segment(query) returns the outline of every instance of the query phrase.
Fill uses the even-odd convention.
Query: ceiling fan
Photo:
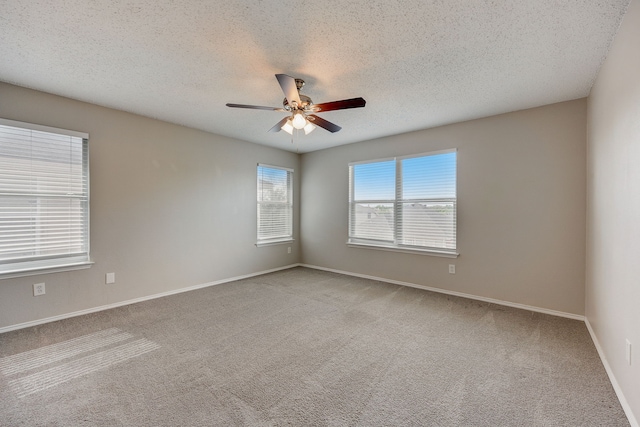
[[[227,107],[267,110],[292,113],[289,116],[285,117],[270,129],[269,132],[278,132],[282,130],[292,135],[294,129],[303,129],[306,135],[315,129],[316,126],[322,127],[330,132],[335,133],[343,128],[314,114],[322,112],[345,109],[364,107],[367,102],[361,97],[317,104],[313,104],[312,100],[308,96],[300,94],[299,91],[305,84],[304,80],[294,78],[285,74],[277,74],[275,75],[285,95],[282,108],[239,104],[227,103]]]

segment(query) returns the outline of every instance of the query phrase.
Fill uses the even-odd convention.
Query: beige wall
[[[0,280],[0,328],[73,312],[284,266],[299,262],[299,220],[296,209],[294,234],[297,240],[292,246],[292,254],[287,254],[287,244],[256,248],[256,166],[258,162],[295,168],[295,200],[300,201],[299,155],[203,132],[89,104],[0,83],[0,117],[90,133],[91,211],[91,256],[95,263],[91,269],[51,274]],[[46,282],[46,296],[32,297],[32,284]],[[116,284],[105,285],[106,272],[116,272]]]
[[[313,152],[302,155],[302,262],[312,265],[390,279],[580,315],[584,313],[586,121],[586,99],[569,102]],[[451,148],[458,148],[458,245],[460,256],[456,259],[347,247],[348,205],[348,162],[412,154]],[[455,276],[448,273],[449,263],[455,263],[457,268]]]
[[[588,100],[588,213],[586,315],[612,371],[636,419],[640,419],[640,1],[633,0],[599,74]],[[631,341],[633,348],[632,366],[627,365],[625,354],[626,339]]]

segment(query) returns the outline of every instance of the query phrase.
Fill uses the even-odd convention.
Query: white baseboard
[[[439,293],[466,298],[506,306],[517,308],[525,310],[547,314],[582,321],[586,320],[584,316],[575,314],[516,303],[459,292],[406,282],[345,271],[328,268],[305,264],[299,266],[320,270],[373,280],[405,286],[416,288]]]
[[[11,331],[39,325],[51,322],[97,312],[128,305],[141,302],[163,297],[226,283],[256,276],[300,266],[300,264],[293,264],[268,270],[248,274],[192,286],[178,289],[161,293],[119,302],[68,313],[4,327],[0,328],[0,334]]]
[[[606,371],[616,394],[627,417],[631,426],[632,427],[640,427],[626,399],[608,362],[605,356],[605,354],[593,329],[587,317],[585,319],[585,323]]]

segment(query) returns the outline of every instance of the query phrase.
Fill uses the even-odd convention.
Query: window
[[[349,244],[404,250],[433,252],[452,256],[456,256],[456,171],[457,155],[456,150],[349,164],[350,191],[349,196]]]
[[[52,271],[89,265],[89,183],[88,160],[88,135],[81,133],[0,119],[0,276],[9,277],[39,270]]]
[[[279,167],[258,164],[257,173],[257,246],[290,241],[293,240],[293,201],[292,178],[293,170]]]

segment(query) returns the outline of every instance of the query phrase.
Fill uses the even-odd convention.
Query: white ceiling
[[[288,150],[304,152],[578,98],[587,96],[630,0],[326,0],[322,1],[238,0],[64,0],[4,0],[0,2],[0,80],[244,140]],[[293,145],[289,134],[267,132],[285,113],[227,108],[225,102],[281,107],[284,96],[274,76],[278,72],[305,79],[302,92],[318,103],[362,96],[368,102],[365,108],[326,112],[318,115],[343,127],[337,134],[318,129],[308,136],[298,135]]]

